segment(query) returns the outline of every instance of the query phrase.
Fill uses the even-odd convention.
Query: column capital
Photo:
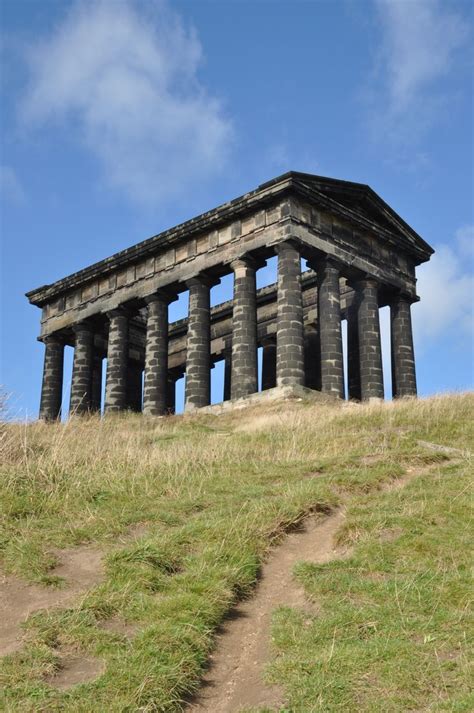
[[[256,270],[264,266],[267,260],[258,259],[247,252],[246,254],[235,258],[229,263],[230,267],[234,270],[239,267],[248,267],[252,268]]]
[[[309,268],[316,272],[316,274],[326,271],[335,270],[333,271],[341,272],[343,265],[337,261],[338,260],[328,255],[323,255],[318,257],[311,257],[307,260],[307,264]]]
[[[405,293],[400,292],[396,291],[391,295],[389,300],[389,304],[396,304],[403,303],[411,305],[419,301],[419,297],[417,295],[411,296]]]
[[[93,326],[88,320],[84,320],[80,322],[75,323],[77,324],[72,325],[72,331],[76,334],[82,332],[87,332],[92,333],[93,331]]]
[[[110,320],[117,317],[122,317],[129,318],[131,314],[130,309],[124,306],[119,306],[112,309],[106,312],[105,311],[105,316]]]
[[[50,334],[43,336],[38,337],[38,340],[46,345],[52,344],[56,344],[60,346],[65,344],[65,336],[59,332],[55,332]]]
[[[381,285],[380,281],[372,275],[367,274],[348,281],[349,286],[356,290],[364,289],[367,288],[380,289]]]
[[[293,238],[289,238],[285,240],[276,244],[275,247],[275,252],[278,256],[282,252],[289,249],[296,250],[300,251],[301,245],[297,239]]]
[[[169,304],[177,299],[176,293],[166,288],[161,288],[152,294],[145,297],[144,301],[147,306],[150,304],[157,302],[164,302],[168,305]]]
[[[220,283],[220,278],[215,277],[204,273],[200,273],[197,275],[192,277],[185,281],[185,286],[189,289],[198,285],[207,287],[212,288]]]

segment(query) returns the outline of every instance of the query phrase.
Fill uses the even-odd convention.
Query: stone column
[[[266,337],[262,342],[262,391],[276,387],[276,374],[277,352],[276,340],[275,337]]]
[[[232,346],[231,385],[231,398],[234,399],[247,396],[258,391],[257,342],[256,275],[256,266],[253,260],[247,256],[234,261],[231,265],[234,275],[233,320]]]
[[[391,311],[391,349],[392,371],[392,389],[393,397],[416,396],[417,390],[411,316],[411,300],[403,296],[397,296],[393,301],[390,307]]]
[[[230,400],[231,396],[231,380],[232,360],[232,356],[231,347],[225,351],[224,356],[224,377],[223,400],[225,401]]]
[[[210,404],[210,281],[204,277],[197,277],[190,280],[187,284],[189,291],[189,309],[186,359],[185,411],[190,411]]]
[[[102,390],[102,356],[96,353],[93,358],[92,373],[91,400],[91,411],[96,412],[101,412]]]
[[[321,347],[321,391],[339,398],[344,398],[344,384],[343,361],[341,326],[340,299],[340,290],[339,283],[340,273],[336,264],[328,258],[324,258],[313,267],[317,270],[318,284],[318,317]]]
[[[176,373],[173,371],[169,371],[167,377],[166,407],[165,413],[170,414],[174,414],[176,409],[176,383],[179,378],[181,378],[182,374]]]
[[[132,411],[137,413],[142,411],[143,391],[143,365],[139,362],[135,360],[129,360],[127,371],[127,408]]]
[[[354,292],[353,302],[347,309],[347,352],[348,374],[348,399],[353,400],[361,401],[360,362],[359,345],[358,322],[358,294]]]
[[[61,418],[61,411],[63,380],[64,348],[64,342],[62,337],[56,334],[52,334],[42,339],[45,345],[44,364],[39,418],[45,421],[53,421]]]
[[[79,323],[73,327],[75,335],[75,342],[73,364],[70,401],[70,413],[74,415],[78,415],[89,412],[91,405],[92,383],[93,349],[93,345],[94,335],[91,326],[85,323]]]
[[[145,370],[144,400],[143,409],[145,415],[155,416],[165,414],[167,407],[168,359],[168,311],[169,297],[161,293],[146,298],[147,306],[147,320]]]
[[[302,302],[301,281],[300,252],[292,242],[285,242],[277,245],[278,261],[277,331],[277,362],[276,369],[278,386],[295,385],[304,385],[305,378],[304,361],[303,306]]]
[[[384,395],[382,361],[380,332],[378,294],[378,286],[376,281],[372,279],[364,279],[357,282],[355,286],[358,294],[358,334],[359,342],[361,399],[365,401],[374,398],[383,399]]]
[[[129,320],[126,311],[119,309],[108,312],[109,322],[109,328],[107,358],[106,391],[105,396],[105,412],[110,413],[125,410],[127,406],[127,372],[129,352]]]
[[[304,337],[305,369],[305,386],[314,390],[321,390],[321,350],[319,328],[317,323],[305,324]]]

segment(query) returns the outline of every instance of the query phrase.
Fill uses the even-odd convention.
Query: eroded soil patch
[[[303,590],[293,578],[292,571],[298,561],[323,563],[343,554],[334,549],[334,537],[344,520],[344,511],[338,511],[322,520],[317,515],[307,518],[300,529],[288,535],[279,547],[272,552],[262,568],[261,577],[253,597],[235,607],[223,625],[210,661],[210,667],[203,680],[203,686],[198,697],[189,707],[189,711],[206,711],[210,713],[234,713],[242,708],[263,705],[277,708],[283,706],[283,693],[278,687],[265,685],[263,681],[263,670],[270,658],[270,640],[269,635],[272,611],[282,605],[307,609],[309,604]]]
[[[48,573],[66,580],[64,588],[56,588],[30,584],[12,575],[3,575],[0,580],[0,656],[15,652],[22,647],[21,625],[33,612],[54,607],[70,605],[78,596],[102,581],[104,574],[101,552],[97,548],[87,545],[52,552],[57,558],[59,564]]]
[[[102,660],[88,655],[65,652],[60,655],[58,666],[54,673],[44,678],[45,682],[54,687],[61,690],[65,690],[77,685],[89,682],[99,677],[105,671],[105,665]]]
[[[127,622],[119,616],[115,616],[111,618],[103,621],[99,625],[100,628],[104,630],[124,637],[128,639],[132,639],[138,631],[139,629],[138,625],[133,623]]]
[[[219,635],[198,695],[188,706],[189,712],[224,713],[237,713],[240,709],[263,706],[275,711],[284,705],[283,691],[279,687],[266,685],[264,681],[264,670],[270,659],[270,629],[272,612],[279,606],[297,607],[306,611],[310,608],[316,610],[308,600],[304,592],[292,575],[294,566],[300,561],[319,564],[350,555],[350,550],[335,549],[336,534],[344,522],[344,512],[342,508],[323,520],[317,516],[307,517],[302,528],[288,535],[279,547],[272,552],[262,568],[261,577],[252,598],[237,605],[223,625]],[[403,476],[383,485],[382,491],[396,491],[402,488],[415,477],[420,476],[432,469],[434,464],[427,464],[416,467],[409,467]],[[386,533],[386,538],[401,535],[401,531]]]

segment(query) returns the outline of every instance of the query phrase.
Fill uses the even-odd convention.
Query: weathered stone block
[[[348,378],[350,398],[377,398],[383,393],[378,307],[391,304],[392,324],[392,360],[394,396],[414,395],[416,387],[409,304],[416,299],[415,266],[429,259],[432,249],[366,186],[305,174],[287,173],[230,202],[63,279],[28,293],[29,300],[42,308],[41,337],[46,343],[41,412],[43,418],[56,418],[60,408],[61,361],[64,344],[75,346],[72,403],[74,407],[100,408],[99,362],[107,352],[106,412],[138,405],[137,388],[138,376],[130,370],[130,362],[148,366],[143,408],[150,413],[163,413],[170,408],[169,375],[187,373],[186,408],[197,408],[209,402],[209,379],[212,363],[226,353],[226,394],[250,394],[256,390],[256,345],[264,345],[265,390],[278,374],[278,384],[306,384],[342,398],[344,390],[340,317],[348,319]],[[168,341],[166,308],[147,309],[147,300],[160,293],[165,301],[188,286],[190,290],[189,318],[171,326]],[[209,284],[230,269],[235,266],[235,300],[212,311],[209,306]],[[277,252],[279,256],[279,285],[256,292],[254,271],[247,256],[263,262]],[[318,287],[314,273],[308,277],[300,274],[300,255],[316,268]],[[277,334],[277,345],[265,345],[264,338]],[[346,280],[360,287],[356,297]],[[86,325],[93,329],[93,338],[86,337]]]

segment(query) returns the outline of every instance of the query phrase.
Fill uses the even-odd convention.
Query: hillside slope
[[[474,395],[464,395],[364,406],[286,402],[221,416],[198,416],[147,420],[133,414],[115,418],[72,420],[66,425],[1,425],[1,499],[4,512],[0,543],[8,624],[2,633],[4,709],[10,711],[180,711],[200,683],[220,624],[235,602],[252,591],[270,547],[275,546],[311,512],[322,520],[341,507],[345,517],[335,537],[345,556],[323,564],[298,563],[293,577],[305,590],[305,604],[278,607],[273,613],[271,659],[265,677],[282,691],[284,711],[472,710],[467,681],[469,517],[474,411]],[[433,450],[428,443],[447,445],[448,451]]]

